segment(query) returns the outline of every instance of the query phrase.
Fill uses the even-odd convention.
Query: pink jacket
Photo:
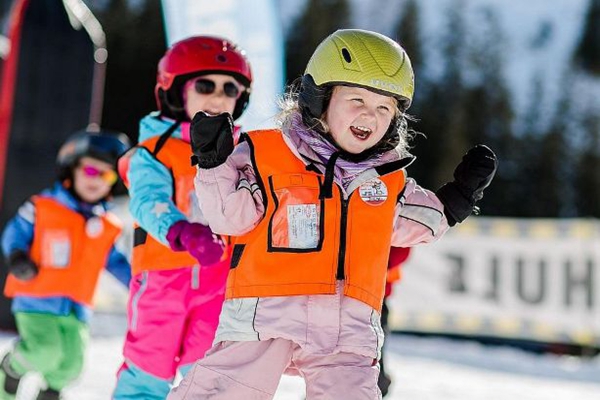
[[[269,338],[285,338],[304,346],[313,346],[315,351],[333,352],[348,351],[377,359],[383,339],[378,313],[366,304],[338,294],[338,296],[323,295],[233,299],[225,301],[215,342],[227,340],[237,341],[258,340]],[[242,141],[223,165],[207,170],[199,169],[195,179],[196,192],[201,210],[206,217],[213,232],[233,236],[238,236],[249,232],[260,222],[265,210],[262,197],[251,162],[250,146]],[[433,242],[442,236],[449,227],[443,212],[443,206],[434,193],[418,186],[414,180],[408,178],[404,192],[396,206],[391,246],[410,247],[423,243]],[[288,134],[284,133],[284,138],[291,151],[301,159],[318,159],[309,147],[295,144]],[[374,169],[368,169],[357,176],[344,191],[346,196],[366,181],[378,176]],[[311,331],[321,331],[326,327],[331,328],[331,337],[337,339],[327,343],[315,335],[311,341]],[[338,321],[331,326],[331,316],[336,314],[337,308]],[[336,183],[341,187],[341,183],[336,178]]]

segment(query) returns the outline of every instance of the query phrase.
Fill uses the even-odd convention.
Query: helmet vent
[[[222,63],[228,62],[227,61],[227,59],[224,55],[220,54],[217,57],[217,61],[221,62]]]
[[[352,62],[352,58],[347,48],[343,48],[341,51],[344,59],[347,63],[351,63]]]

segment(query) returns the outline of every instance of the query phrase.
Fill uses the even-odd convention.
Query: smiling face
[[[90,203],[96,203],[109,195],[112,187],[116,180],[116,174],[112,165],[106,162],[89,157],[82,157],[77,165],[73,170],[73,180],[74,190],[83,201]]]
[[[231,76],[220,74],[208,74],[190,80],[184,85],[183,96],[186,113],[191,120],[197,112],[202,111],[215,115],[225,112],[233,114],[237,100],[245,88]],[[233,97],[233,92],[229,90],[232,86],[233,85],[238,89],[237,94]],[[202,81],[198,85],[196,81]]]
[[[374,146],[383,138],[396,114],[397,110],[397,102],[393,97],[381,95],[363,88],[347,86],[335,86],[324,119],[335,142],[344,150],[353,154],[358,154]]]

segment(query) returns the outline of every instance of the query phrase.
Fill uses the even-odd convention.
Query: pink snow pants
[[[212,345],[224,298],[225,285],[229,268],[229,261],[204,268],[192,267],[161,271],[145,271],[132,278],[130,289],[130,296],[128,306],[128,328],[123,353],[127,363],[132,363],[141,370],[162,379],[173,379],[178,368],[192,364],[203,356]]]
[[[376,363],[372,358],[350,353],[318,354],[306,352],[294,342],[284,339],[271,339],[263,341],[237,342],[221,342],[214,346],[207,354],[205,358],[197,362],[178,387],[174,388],[166,400],[193,400],[200,399],[223,400],[265,400],[273,398],[281,377],[286,369],[296,370],[305,380],[307,392],[306,400],[371,400],[382,399],[377,384],[379,371]]]

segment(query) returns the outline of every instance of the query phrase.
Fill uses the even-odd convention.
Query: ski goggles
[[[93,166],[89,165],[80,165],[80,167],[85,176],[90,177],[100,177],[103,181],[109,185],[115,184],[118,178],[117,173],[113,170],[108,170],[102,171]]]
[[[209,79],[203,78],[199,78],[194,82],[194,86],[195,90],[198,94],[208,95],[214,93],[216,89],[216,83]],[[226,97],[238,99],[241,93],[241,89],[236,83],[232,82],[227,82],[223,85],[222,90]]]

